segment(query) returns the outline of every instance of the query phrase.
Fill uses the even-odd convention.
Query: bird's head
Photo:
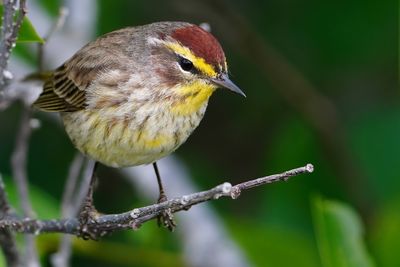
[[[192,24],[176,22],[166,26],[162,25],[161,29],[156,30],[154,35],[149,37],[147,41],[151,44],[152,50],[152,56],[159,64],[154,64],[153,68],[155,72],[165,85],[179,97],[183,99],[196,100],[208,100],[209,96],[218,88],[225,88],[241,95],[245,96],[241,89],[232,82],[228,76],[228,69],[224,52],[220,44],[214,36],[200,27]]]

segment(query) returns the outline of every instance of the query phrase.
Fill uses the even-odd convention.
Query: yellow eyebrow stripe
[[[176,53],[186,58],[191,61],[196,68],[208,76],[213,77],[217,76],[217,73],[211,64],[206,63],[204,59],[196,56],[186,47],[179,45],[181,44],[169,42],[165,42],[165,45]]]

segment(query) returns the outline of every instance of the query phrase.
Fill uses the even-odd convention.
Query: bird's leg
[[[170,230],[171,231],[173,231],[176,225],[173,216],[171,209],[167,209],[160,214],[157,219],[158,223],[159,226],[163,226]],[[154,162],[153,165],[154,170],[156,175],[159,189],[159,195],[158,202],[156,203],[161,203],[168,200],[164,190],[158,167],[156,162]]]
[[[82,204],[80,209],[78,218],[81,225],[81,236],[85,239],[97,239],[97,237],[96,233],[92,233],[88,227],[88,223],[91,221],[95,221],[97,219],[96,218],[99,214],[95,207],[94,208],[93,199],[93,193],[95,185],[97,178],[96,174],[96,170],[98,166],[98,162],[95,162],[93,169],[88,191]]]

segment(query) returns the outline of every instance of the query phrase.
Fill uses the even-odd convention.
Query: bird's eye
[[[181,68],[185,71],[189,71],[193,70],[194,67],[192,62],[189,60],[185,58],[181,57],[179,57],[179,61],[178,61]]]

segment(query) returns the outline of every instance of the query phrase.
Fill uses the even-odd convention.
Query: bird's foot
[[[79,237],[81,237],[85,240],[98,240],[99,238],[102,234],[97,231],[94,227],[91,227],[91,224],[95,223],[100,215],[100,214],[96,209],[93,204],[91,199],[86,199],[83,204],[79,212],[78,221],[79,219],[80,226],[80,230]]]
[[[165,209],[157,218],[157,222],[159,227],[163,226],[163,227],[167,228],[170,232],[174,231],[175,227],[176,227],[176,223],[174,219],[173,213],[172,213],[171,209]],[[157,203],[161,203],[166,201],[168,200],[165,194],[160,194],[160,196],[157,202]]]

